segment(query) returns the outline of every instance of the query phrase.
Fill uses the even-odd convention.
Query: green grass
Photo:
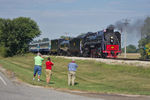
[[[56,88],[71,89],[86,91],[100,93],[116,93],[133,94],[150,95],[150,68],[145,68],[132,66],[118,65],[109,65],[99,62],[95,61],[81,60],[76,60],[76,63],[80,66],[77,70],[76,77],[76,83],[78,83],[74,86],[68,86],[67,83],[67,76],[68,70],[67,72],[67,67],[68,63],[72,60],[57,57],[53,56],[51,58],[54,63],[54,65],[52,71],[52,79],[50,84],[46,85],[45,72],[45,65],[46,57],[44,63],[43,61],[43,66],[41,78],[41,82],[34,81],[32,80],[33,76],[34,60],[33,61],[34,55],[30,54],[23,56],[18,56],[7,58],[1,58],[0,60],[0,64],[5,68],[14,72],[17,77],[26,82],[35,85],[46,86],[52,87]]]

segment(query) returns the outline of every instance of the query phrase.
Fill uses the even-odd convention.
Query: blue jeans
[[[35,77],[37,72],[39,74],[37,75],[41,75],[41,73],[42,67],[38,65],[35,65],[34,68],[34,75]]]

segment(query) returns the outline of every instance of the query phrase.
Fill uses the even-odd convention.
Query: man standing
[[[40,77],[42,69],[42,62],[44,59],[40,53],[39,54],[38,52],[36,57],[34,57],[35,62],[34,71],[33,80],[35,80],[36,73],[38,73],[38,81],[40,81]]]
[[[74,59],[72,59],[72,62],[68,64],[68,72],[69,70],[68,75],[68,83],[69,87],[71,84],[70,84],[72,80],[72,86],[74,86],[75,81],[74,83],[75,79],[76,70],[78,66],[77,64],[76,64]]]

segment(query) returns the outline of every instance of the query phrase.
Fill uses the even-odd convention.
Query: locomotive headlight
[[[113,36],[109,37],[112,39],[113,39]]]
[[[110,39],[110,43],[113,43],[114,41],[113,37],[111,35]]]

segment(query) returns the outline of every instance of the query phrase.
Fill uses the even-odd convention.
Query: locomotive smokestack
[[[109,25],[106,30],[108,32],[114,32],[114,30],[115,26],[113,25]]]

